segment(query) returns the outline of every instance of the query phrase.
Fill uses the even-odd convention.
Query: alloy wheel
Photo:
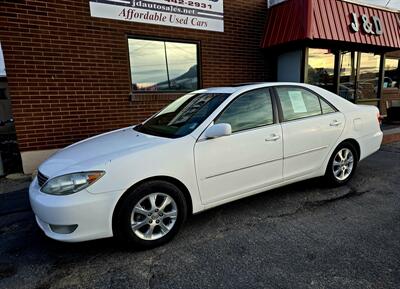
[[[164,193],[151,193],[142,198],[134,207],[131,214],[131,228],[135,235],[141,239],[146,241],[159,239],[169,233],[176,223],[178,211],[176,203],[172,197]]]
[[[332,168],[334,175],[337,180],[342,181],[346,180],[351,174],[353,169],[354,163],[354,156],[351,150],[347,148],[343,148],[338,151],[333,160]]]

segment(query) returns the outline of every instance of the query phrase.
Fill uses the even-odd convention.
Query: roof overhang
[[[317,40],[353,43],[360,45],[376,46],[390,50],[400,49],[400,13],[393,10],[365,5],[353,1],[339,0],[289,0],[272,7],[269,11],[264,36],[261,47],[266,48],[306,40]]]

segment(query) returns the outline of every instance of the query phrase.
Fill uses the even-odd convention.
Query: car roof
[[[306,88],[311,90],[321,96],[326,100],[336,107],[340,111],[347,111],[356,109],[356,105],[343,98],[335,94],[317,86],[312,85],[303,83],[289,82],[262,82],[260,83],[247,83],[235,85],[224,87],[216,87],[199,90],[194,93],[216,93],[239,94],[251,90],[261,88],[275,86],[293,86]]]
[[[286,85],[304,87],[311,86],[303,83],[287,82],[252,82],[248,83],[244,83],[234,84],[230,86],[222,87],[214,87],[203,89],[194,92],[197,93],[227,93],[231,94],[236,92],[238,91],[254,89],[265,87],[275,86],[280,85]]]

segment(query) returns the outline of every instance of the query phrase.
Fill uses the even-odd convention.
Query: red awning
[[[275,6],[270,9],[266,26],[262,47],[265,48],[296,41],[309,39],[314,40],[326,40],[339,41],[392,48],[400,49],[400,14],[384,8],[381,9],[352,2],[343,0],[289,0]]]

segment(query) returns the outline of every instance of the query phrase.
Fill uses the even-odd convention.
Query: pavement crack
[[[350,187],[349,191],[345,194],[340,195],[336,195],[330,198],[319,200],[311,201],[307,201],[303,204],[302,208],[312,208],[317,207],[334,202],[355,197],[360,196],[368,192],[368,190],[364,191],[358,191],[356,188]]]
[[[154,288],[155,283],[156,281],[156,277],[154,271],[154,269],[161,256],[164,254],[165,250],[163,250],[158,253],[154,255],[150,258],[150,262],[148,272],[147,284],[147,288],[151,289]]]
[[[266,217],[272,219],[277,218],[281,218],[291,216],[297,214],[302,208],[302,206],[298,207],[293,210],[287,212],[283,212],[279,214],[273,215],[269,215]]]
[[[303,211],[316,208],[325,205],[342,200],[357,197],[362,195],[368,192],[368,190],[364,191],[360,191],[353,187],[349,187],[348,191],[346,193],[337,195],[331,196],[327,198],[319,200],[308,200],[300,204],[295,208],[291,210],[282,212],[281,213],[273,214],[266,216],[269,219],[274,219],[288,217],[295,215]]]

